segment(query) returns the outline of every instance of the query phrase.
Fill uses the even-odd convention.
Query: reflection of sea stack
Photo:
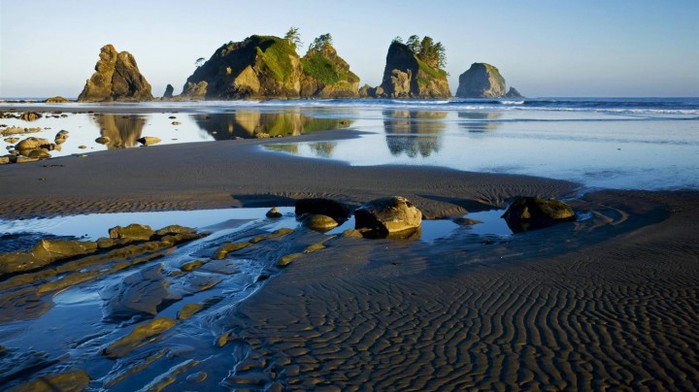
[[[140,72],[133,56],[126,51],[118,52],[111,44],[102,47],[94,73],[86,83],[83,90],[79,96],[77,101],[116,101],[120,100],[135,101],[152,100],[151,87]]]
[[[100,128],[101,136],[108,138],[107,147],[110,149],[133,147],[137,145],[137,141],[141,136],[142,131],[146,121],[143,117],[130,115],[131,116],[124,116],[108,114],[100,114],[95,116],[95,120]]]
[[[488,98],[511,97],[521,97],[518,91],[513,88],[506,92],[506,83],[504,79],[497,68],[489,64],[483,63],[473,63],[470,68],[459,77],[459,85],[456,94],[457,97],[468,98]]]
[[[440,143],[439,134],[445,127],[444,122],[435,120],[446,117],[447,113],[443,112],[401,111],[384,111],[384,126],[386,134],[386,143],[391,153],[395,156],[405,153],[409,157],[413,158],[419,155],[423,157],[429,156],[434,152],[440,151]]]
[[[490,112],[459,112],[457,117],[465,119],[467,121],[460,121],[460,125],[469,132],[473,132],[477,133],[495,130],[500,124],[501,122],[491,121],[502,117],[502,113]]]

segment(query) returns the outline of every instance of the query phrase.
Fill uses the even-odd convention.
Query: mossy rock
[[[516,197],[502,216],[506,221],[511,230],[516,233],[547,227],[559,222],[574,221],[576,218],[576,214],[570,205],[564,202],[553,199],[545,199],[533,197]]]

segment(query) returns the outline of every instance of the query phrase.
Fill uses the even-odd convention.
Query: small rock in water
[[[42,117],[42,115],[38,113],[34,112],[24,112],[20,117],[20,119],[27,121],[34,121]]]
[[[140,143],[145,146],[148,146],[156,144],[161,142],[161,139],[156,137],[150,136],[145,136],[138,139],[136,140]]]
[[[355,210],[355,229],[366,229],[372,232],[370,236],[379,238],[392,237],[404,237],[421,229],[422,215],[421,211],[405,198],[400,196],[395,196],[386,198],[377,199],[367,203]]]
[[[304,225],[312,230],[319,231],[323,232],[328,231],[338,226],[338,222],[331,217],[326,215],[318,214],[308,214],[302,218],[302,222]]]
[[[506,211],[502,216],[506,221],[511,230],[516,233],[543,228],[559,222],[572,221],[576,219],[576,215],[572,208],[566,203],[553,199],[546,199],[531,197],[516,197]]]
[[[283,216],[282,214],[277,207],[273,207],[266,213],[266,217],[271,218],[279,218]]]
[[[105,136],[102,136],[95,139],[95,141],[96,143],[105,145],[110,143],[111,139],[109,137]]]

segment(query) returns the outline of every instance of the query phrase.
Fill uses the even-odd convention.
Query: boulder
[[[350,212],[349,207],[334,200],[321,198],[309,198],[305,199],[300,199],[295,201],[295,213],[298,218],[305,214],[316,214],[329,216],[338,223],[343,223],[348,219]]]
[[[174,87],[170,84],[167,84],[165,91],[163,95],[163,98],[172,98],[173,96],[174,91]]]
[[[308,228],[315,231],[324,232],[328,231],[338,226],[338,222],[330,216],[319,214],[305,214],[302,219],[303,225]]]
[[[101,48],[99,59],[95,66],[95,72],[87,82],[78,98],[78,102],[123,101],[137,101],[152,100],[151,86],[140,72],[133,56],[126,51],[117,52],[113,45],[109,44]]]
[[[473,63],[470,68],[459,77],[459,85],[456,94],[457,97],[468,98],[492,98],[503,97],[505,94],[505,80],[500,74],[498,69],[490,64],[482,63]]]
[[[447,72],[441,69],[432,67],[418,59],[417,55],[406,45],[395,40],[390,46],[387,55],[382,84],[374,93],[376,97],[403,98],[443,98],[450,97],[451,93],[447,79]]]
[[[32,150],[41,149],[50,149],[51,142],[47,139],[43,138],[29,137],[18,143],[15,147],[20,152],[24,151],[28,152]],[[24,155],[28,155],[23,153],[22,153]]]
[[[106,136],[102,136],[95,139],[95,141],[96,143],[106,145],[110,143],[111,141],[112,140],[108,137]]]
[[[145,146],[148,146],[156,144],[161,142],[161,139],[156,137],[149,136],[145,136],[138,139],[136,140],[140,143]]]
[[[155,232],[150,226],[138,224],[131,224],[125,227],[117,226],[109,229],[109,234],[110,238],[115,239],[121,239],[129,241],[147,241],[151,239]]]
[[[59,145],[64,143],[67,139],[69,134],[69,132],[65,130],[60,130],[56,135],[54,139],[55,144]]]
[[[34,112],[25,112],[20,115],[20,119],[27,121],[34,121],[41,118],[42,116],[41,114]]]
[[[553,199],[546,199],[531,197],[516,197],[502,216],[506,221],[511,230],[516,233],[547,227],[560,222],[573,221],[577,218],[574,210],[567,203]]]
[[[266,213],[266,217],[271,218],[281,218],[283,215],[279,210],[277,207],[273,207]]]
[[[386,198],[377,199],[367,203],[355,210],[355,229],[364,231],[368,231],[368,236],[380,238],[391,237],[401,237],[409,235],[421,229],[422,212],[405,198],[400,196],[395,196]]]

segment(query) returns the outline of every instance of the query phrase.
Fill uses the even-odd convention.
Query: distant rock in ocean
[[[329,34],[317,38],[303,59],[297,54],[295,44],[289,40],[271,36],[262,36],[254,35],[241,42],[230,42],[222,46],[188,78],[183,88],[183,96],[188,98],[211,99],[284,98],[315,97],[329,98],[358,96],[359,78],[349,70],[349,66],[336,52],[331,43],[331,38]]]
[[[505,80],[500,74],[498,69],[490,64],[482,63],[473,63],[470,68],[459,77],[459,85],[456,94],[457,97],[470,98],[493,98],[505,96],[506,88]]]
[[[133,56],[126,51],[117,52],[113,45],[109,44],[101,48],[99,59],[95,67],[95,72],[87,82],[78,98],[78,102],[121,101],[137,101],[152,100],[151,87],[145,78],[139,71],[137,64]]]
[[[510,88],[505,95],[505,97],[510,98],[523,98],[524,96],[520,94],[520,92],[516,89],[514,87],[510,87]]]
[[[171,84],[167,84],[165,91],[163,95],[163,98],[173,98],[174,88]]]
[[[429,65],[419,59],[415,52],[408,46],[398,41],[393,41],[388,50],[382,84],[374,90],[369,89],[365,91],[378,97],[401,98],[436,98],[451,97],[451,92],[448,84],[446,71]]]

